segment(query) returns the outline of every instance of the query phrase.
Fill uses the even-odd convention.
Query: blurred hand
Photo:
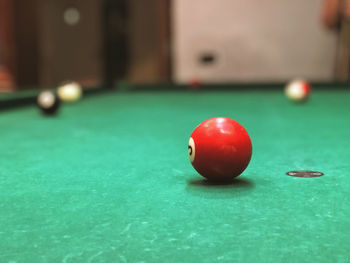
[[[324,0],[324,3],[322,13],[322,22],[324,26],[331,29],[336,28],[339,23],[343,18],[348,19],[350,20],[350,0]]]
[[[340,0],[324,0],[324,3],[322,13],[322,21],[325,27],[330,28],[334,28],[338,24],[339,20],[340,19],[338,9],[339,11],[340,5]]]

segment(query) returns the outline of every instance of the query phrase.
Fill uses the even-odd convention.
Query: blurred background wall
[[[39,47],[38,51],[39,55],[40,74],[39,81],[42,85],[47,86],[58,84],[65,80],[77,80],[85,85],[97,85],[103,81],[104,61],[103,44],[104,46],[103,27],[103,6],[102,1],[90,0],[79,1],[73,0],[38,0],[38,13]]]
[[[129,46],[130,58],[127,78],[133,82],[141,82],[145,83],[164,82],[169,81],[170,75],[170,45],[170,1],[166,0],[151,0],[147,1],[129,0],[128,4],[129,10]]]
[[[178,83],[187,83],[195,79],[205,82],[225,83],[230,82],[278,82],[297,77],[304,77],[311,81],[333,81],[337,47],[337,31],[328,31],[322,27],[320,20],[321,7],[323,0],[295,0],[291,1],[269,0],[149,0],[145,1],[131,0],[0,0],[0,68],[11,73],[18,89],[37,87],[52,87],[68,80],[78,81],[85,85],[95,86],[102,84],[113,85],[121,80],[136,83],[154,83],[174,81]]]
[[[336,35],[323,28],[320,22],[320,16],[322,0],[295,0],[291,1],[271,0],[190,0],[173,0],[172,18],[173,40],[173,61],[174,79],[178,82],[186,82],[194,78],[210,82],[223,82],[282,81],[296,77],[304,77],[311,80],[328,81],[332,79],[334,71],[336,46]]]

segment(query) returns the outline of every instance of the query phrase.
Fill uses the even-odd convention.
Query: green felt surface
[[[297,105],[286,100],[280,91],[233,92],[157,92],[113,93],[87,98],[74,105],[65,105],[56,118],[42,117],[34,106],[0,113],[0,148],[0,262],[348,262],[350,247],[350,171],[349,109],[350,91],[315,91],[309,103]],[[239,121],[250,133],[253,144],[253,158],[246,171],[230,185],[209,184],[198,175],[192,167],[187,157],[187,143],[192,130],[202,121],[215,116],[226,116]],[[285,175],[287,171],[301,169],[321,171],[326,175],[318,178],[296,178]]]

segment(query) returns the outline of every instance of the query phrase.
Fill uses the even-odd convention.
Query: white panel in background
[[[334,67],[336,47],[336,38],[335,34],[324,29],[320,22],[320,15],[322,0],[243,0],[173,0],[172,9],[174,78],[177,83],[185,83],[195,78],[205,82],[221,83],[226,82],[255,82],[284,81],[297,77],[310,80],[325,81],[332,79]],[[215,59],[213,63],[201,64],[200,59],[203,54],[213,55]]]

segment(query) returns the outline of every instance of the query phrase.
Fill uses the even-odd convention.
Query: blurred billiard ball
[[[249,135],[242,125],[232,119],[221,117],[215,117],[207,120],[201,123],[193,132],[189,141],[188,151],[190,160],[196,171],[204,177],[210,180],[217,181],[228,181],[240,175],[246,168],[250,161],[252,153],[252,144]]]
[[[62,85],[57,88],[57,94],[60,99],[61,100],[65,102],[75,102],[81,99],[83,91],[82,92],[82,88],[80,84],[76,82],[68,82]]]
[[[56,114],[60,106],[60,102],[59,99],[56,94],[50,91],[43,91],[42,93],[41,91],[37,97],[37,104],[43,114],[48,115],[52,115]]]
[[[189,84],[189,86],[190,90],[195,91],[197,91],[201,89],[202,88],[202,84],[200,80],[198,79],[192,79]]]
[[[288,98],[293,101],[297,102],[301,102],[305,101],[309,98],[311,91],[311,85],[307,82],[304,80],[294,80],[292,81],[286,85],[285,89],[285,93]]]

